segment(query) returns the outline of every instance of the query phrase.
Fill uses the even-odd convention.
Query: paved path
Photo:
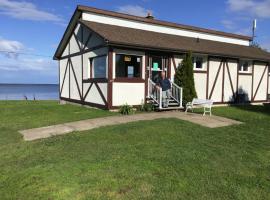
[[[145,120],[152,120],[162,118],[175,118],[187,121],[207,127],[212,128],[227,126],[237,124],[241,124],[241,122],[222,117],[214,116],[203,116],[199,114],[190,113],[186,114],[184,112],[174,111],[168,112],[159,112],[139,114],[124,116],[113,116],[101,118],[90,119],[62,124],[32,129],[19,131],[23,136],[24,140],[29,141],[35,140],[43,138],[46,138],[57,135],[61,135],[76,131],[83,131],[104,126],[121,124],[131,122]]]

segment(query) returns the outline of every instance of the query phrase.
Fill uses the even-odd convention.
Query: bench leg
[[[205,117],[206,113],[209,113],[210,116],[212,116],[211,110],[211,106],[207,107],[209,106],[205,106],[204,109],[203,117],[204,115]]]

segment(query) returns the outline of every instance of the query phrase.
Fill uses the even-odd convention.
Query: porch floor
[[[233,125],[241,124],[241,122],[226,118],[217,116],[203,116],[200,114],[190,113],[186,113],[179,111],[166,111],[162,112],[158,112],[138,114],[131,115],[125,116],[113,116],[101,118],[91,119],[73,122],[56,125],[50,126],[19,131],[23,136],[24,140],[29,141],[45,138],[51,137],[53,136],[66,134],[71,132],[80,131],[84,131],[105,126],[111,125],[115,125],[132,122],[144,120],[152,120],[162,118],[175,118],[187,121],[204,126],[210,128],[214,128]]]

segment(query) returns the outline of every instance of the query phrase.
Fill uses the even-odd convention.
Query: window
[[[203,69],[203,59],[204,61],[203,57],[193,57],[193,65],[194,69]]]
[[[99,56],[101,57],[97,57],[91,58],[90,63],[91,61],[92,70],[91,68],[92,72],[92,77],[90,78],[106,78],[106,56]]]
[[[244,72],[248,72],[249,70],[249,66],[251,65],[250,61],[241,61],[239,67],[239,71]]]
[[[129,55],[120,54],[116,54],[116,78],[121,77],[132,78],[136,78],[141,77],[141,72],[142,58],[141,56]]]

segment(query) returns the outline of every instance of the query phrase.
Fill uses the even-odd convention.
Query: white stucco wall
[[[209,82],[208,89],[209,87],[208,94],[209,99],[210,97],[211,91],[214,85],[214,83],[220,64],[221,60],[217,59],[215,60],[211,59],[209,65]],[[222,100],[222,67],[221,69],[217,79],[216,84],[213,91],[211,99],[215,102],[221,102]]]
[[[241,39],[232,38],[228,37],[205,33],[186,30],[178,28],[169,27],[165,26],[152,24],[141,22],[134,21],[126,19],[113,17],[109,16],[101,15],[93,13],[88,13],[84,12],[82,15],[82,19],[87,21],[91,21],[101,23],[125,27],[150,31],[161,33],[170,34],[174,35],[190,37],[216,41],[230,43],[248,46],[249,45],[249,41]]]
[[[197,93],[197,97],[202,99],[206,99],[206,90],[207,74],[205,73],[194,73],[194,78],[196,93]]]
[[[237,90],[237,80],[238,62],[235,60],[228,60],[228,65],[229,71],[228,71],[225,63],[225,68],[224,73],[225,71],[224,78],[224,102],[230,102],[234,100],[233,96],[236,94]],[[230,74],[233,87],[233,92],[232,89],[229,77],[229,72]]]
[[[63,97],[68,98],[69,96],[69,65],[68,67],[67,64],[68,59],[64,59],[59,61],[60,72],[59,76],[60,80],[59,85],[59,91],[61,90],[62,84],[63,84],[64,84],[63,86],[61,97]],[[65,76],[65,81],[64,81],[64,77],[66,66],[67,66],[66,77]],[[64,83],[63,82],[63,81],[65,82]]]
[[[79,91],[80,91],[81,95],[82,93],[82,71],[81,56],[79,55],[80,56],[71,57],[71,61],[73,65],[73,67],[75,74],[73,72],[71,68],[71,76],[70,81],[71,81],[70,85],[71,89],[70,91],[71,93],[70,98],[73,99],[80,100],[80,98]],[[75,76],[76,78],[78,83],[79,89],[78,91],[78,88],[75,80]]]
[[[86,102],[93,103],[101,105],[105,105],[105,104],[95,84],[93,84],[90,91],[89,92],[85,99]],[[107,100],[107,83],[98,83],[99,88],[101,89],[102,93],[106,100]],[[85,83],[85,87],[89,89],[90,83]],[[85,89],[84,95],[86,95],[86,91]]]
[[[113,84],[113,96],[112,105],[115,106],[120,106],[126,103],[130,105],[139,105],[143,103],[144,103],[145,89],[145,84],[143,83],[120,83],[116,82],[114,83]]]
[[[238,88],[239,94],[242,89],[243,93],[244,93],[248,95],[248,99],[246,100],[251,101],[251,92],[252,80],[252,76],[250,75],[239,75],[239,79]]]
[[[267,68],[266,71],[265,71],[266,65],[267,64],[259,63],[255,63],[254,66],[254,72],[253,89],[253,94],[254,96],[257,89],[258,88],[258,90],[254,100],[257,101],[266,100],[267,86]],[[260,81],[262,76],[263,76],[261,83],[259,87],[259,89],[258,86]],[[264,72],[264,75],[263,74]]]

